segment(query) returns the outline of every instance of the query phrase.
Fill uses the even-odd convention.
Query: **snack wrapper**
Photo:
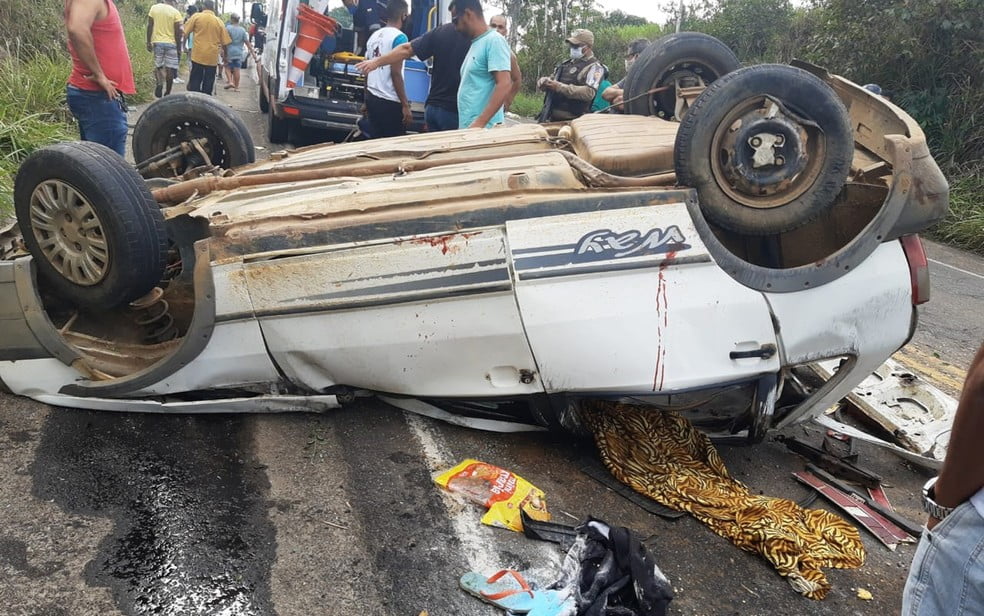
[[[507,470],[472,459],[467,459],[449,470],[436,476],[433,481],[451,492],[461,494],[468,500],[486,507],[487,511],[480,520],[488,526],[504,528],[518,532],[523,530],[520,511],[524,511],[533,519],[539,521],[550,521],[550,515],[548,511],[544,492],[522,478]]]

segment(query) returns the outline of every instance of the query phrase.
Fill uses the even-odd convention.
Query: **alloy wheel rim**
[[[91,203],[75,188],[61,180],[51,179],[39,184],[33,191],[30,202],[30,219],[33,233],[41,252],[52,267],[65,279],[80,286],[93,286],[102,281],[108,273],[110,262],[108,243],[104,233],[103,226]]]

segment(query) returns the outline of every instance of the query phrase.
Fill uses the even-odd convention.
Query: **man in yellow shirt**
[[[182,15],[175,7],[176,0],[164,0],[150,7],[148,16],[147,31],[147,50],[154,53],[156,87],[155,88],[155,97],[160,98],[165,85],[167,90],[162,93],[167,95],[171,93],[173,81],[178,69],[182,39]]]
[[[231,38],[224,24],[214,13],[215,5],[213,0],[203,0],[197,4],[202,8],[190,18],[185,25],[185,34],[189,36],[194,35],[193,43],[190,55],[192,66],[187,88],[188,91],[196,91],[211,95],[213,92],[217,66],[220,56],[231,42]]]

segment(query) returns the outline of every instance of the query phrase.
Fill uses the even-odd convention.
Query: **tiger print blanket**
[[[635,490],[673,509],[686,511],[743,550],[760,553],[802,594],[812,599],[823,599],[831,587],[820,567],[856,568],[864,564],[865,552],[857,529],[834,514],[821,510],[805,509],[788,500],[751,494],[746,486],[731,477],[709,438],[678,414],[611,402],[596,402],[586,409],[583,418],[593,433],[604,464],[615,477]]]

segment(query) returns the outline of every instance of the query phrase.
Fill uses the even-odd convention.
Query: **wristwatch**
[[[933,477],[925,484],[922,490],[923,508],[931,517],[941,521],[954,511],[954,508],[944,507],[935,502],[935,493],[934,488],[937,481],[938,477]]]

